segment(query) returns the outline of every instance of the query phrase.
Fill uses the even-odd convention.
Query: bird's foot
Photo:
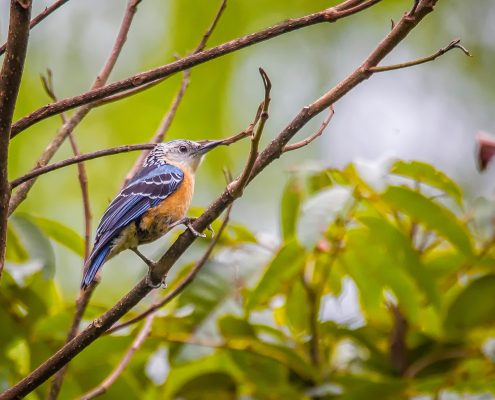
[[[198,232],[192,225],[192,223],[198,218],[196,218],[185,217],[175,222],[169,227],[170,229],[178,225],[184,225],[197,237],[201,237],[205,238],[206,234]],[[212,238],[214,234],[214,232],[212,228],[211,225],[208,225],[207,229],[211,231],[212,233]]]
[[[158,263],[151,260],[150,260],[145,256],[136,248],[132,248],[131,250],[142,259],[144,263],[148,266],[148,273],[146,277],[146,281],[147,285],[153,288],[158,288],[162,286],[166,289],[166,275],[161,282],[157,283],[153,283],[151,277],[153,269],[157,267]]]

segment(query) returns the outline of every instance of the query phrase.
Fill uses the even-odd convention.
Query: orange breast
[[[141,219],[140,226],[140,230],[146,232],[147,238],[143,241],[150,241],[155,240],[166,233],[170,224],[184,217],[190,206],[194,190],[194,176],[189,169],[181,166],[184,173],[184,179],[176,191],[165,199],[157,206],[148,210]]]

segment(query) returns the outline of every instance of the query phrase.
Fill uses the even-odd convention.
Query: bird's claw
[[[206,238],[206,234],[198,232],[192,225],[192,221],[193,222],[197,219],[195,218],[188,218],[186,222],[185,223],[186,227],[192,232],[194,236],[199,237]]]
[[[196,218],[185,217],[175,222],[171,225],[170,224],[169,229],[171,229],[176,226],[181,224],[186,226],[191,232],[194,236],[199,237],[206,238],[206,234],[197,231],[192,225],[192,223],[198,218]],[[214,231],[211,226],[212,225],[208,225],[207,229],[212,232],[212,238],[214,235]]]
[[[149,287],[156,288],[163,286],[163,288],[166,288],[166,276],[158,283],[157,284],[152,282],[151,276],[153,269],[157,267],[158,263],[151,260],[150,260],[146,257],[136,248],[132,248],[131,250],[142,259],[142,260],[148,267],[148,272],[146,278],[146,283]]]

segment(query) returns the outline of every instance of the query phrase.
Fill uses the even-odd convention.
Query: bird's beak
[[[201,146],[197,151],[197,153],[203,155],[205,154],[214,148],[223,143],[223,141],[221,140],[201,140],[196,142]]]

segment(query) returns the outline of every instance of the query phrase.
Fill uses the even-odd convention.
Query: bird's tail
[[[85,266],[85,270],[82,282],[81,287],[84,291],[92,283],[96,274],[101,267],[104,263],[109,252],[110,252],[111,246],[109,243],[108,245],[104,247],[95,254],[90,256]]]

